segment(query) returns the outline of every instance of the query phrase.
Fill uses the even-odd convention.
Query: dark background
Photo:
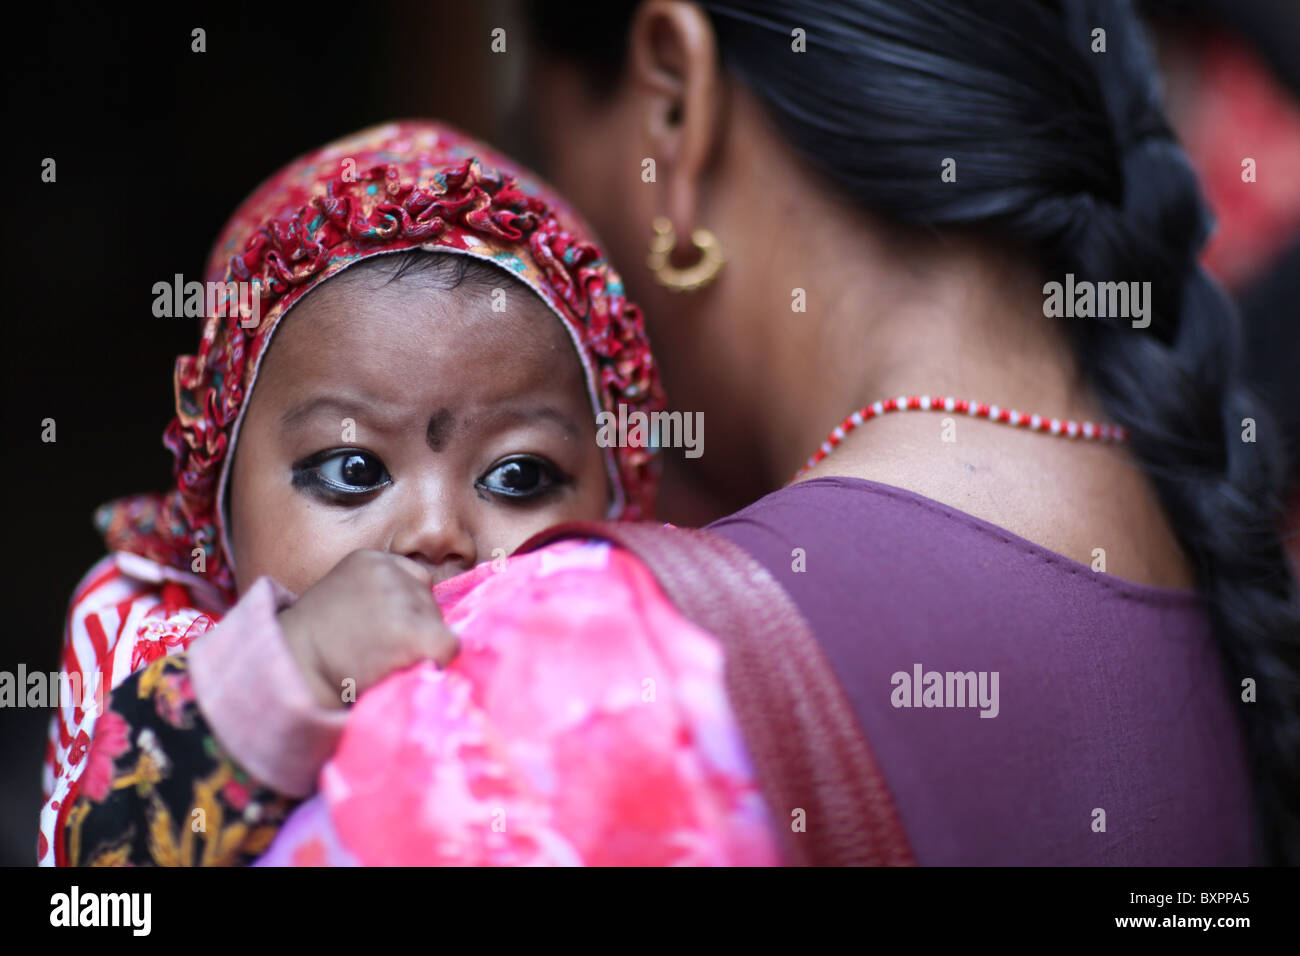
[[[172,369],[176,356],[195,351],[199,320],[154,318],[152,286],[177,274],[200,280],[210,244],[236,205],[265,177],[300,153],[361,127],[403,116],[438,116],[531,162],[516,133],[510,98],[529,50],[510,0],[404,3],[374,1],[340,15],[331,8],[209,5],[194,11],[59,10],[41,3],[7,12],[6,111],[5,281],[3,437],[4,638],[0,639],[0,671],[56,670],[67,602],[77,581],[105,552],[90,520],[96,506],[119,496],[169,487],[172,462],[160,439],[173,411]],[[0,707],[0,864],[29,865],[34,859],[42,761],[50,710]],[[1264,12],[1264,25],[1250,28],[1264,57],[1299,90],[1300,44],[1282,22],[1300,23],[1298,0],[1207,0],[1168,4],[1181,19],[1192,8]],[[1296,252],[1261,312],[1294,329],[1299,269]],[[497,25],[507,29],[507,54],[490,53],[490,32]],[[41,162],[47,156],[57,161],[57,182],[41,182]],[[206,29],[206,53],[191,52],[191,30]],[[40,441],[45,418],[56,420],[57,442]]]

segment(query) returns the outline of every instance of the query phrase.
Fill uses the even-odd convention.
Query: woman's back
[[[1249,864],[1257,861],[1249,771],[1233,683],[1224,672],[1201,599],[1194,592],[1151,587],[1109,577],[968,514],[903,489],[855,478],[827,477],[794,484],[709,527],[759,558],[805,613],[842,683],[889,783],[919,864]]]

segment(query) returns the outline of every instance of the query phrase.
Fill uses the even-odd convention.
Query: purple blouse
[[[1235,687],[1243,676],[1225,673],[1202,601],[1195,592],[1146,586],[1107,576],[971,515],[906,490],[860,479],[830,477],[789,485],[709,527],[753,554],[785,587],[812,626],[843,685],[889,783],[918,864],[1226,865],[1259,863],[1244,738]]]

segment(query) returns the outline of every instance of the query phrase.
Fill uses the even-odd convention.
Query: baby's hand
[[[324,707],[343,708],[344,680],[356,682],[350,689],[358,695],[390,673],[429,658],[444,667],[458,654],[458,641],[444,621],[431,592],[434,578],[415,562],[402,556],[374,550],[357,550],[346,557],[278,616],[286,641],[317,701]]]

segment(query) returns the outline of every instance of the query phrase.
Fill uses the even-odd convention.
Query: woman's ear
[[[645,130],[658,181],[664,187],[660,210],[671,219],[678,236],[689,236],[698,225],[700,184],[717,141],[722,108],[723,85],[719,73],[715,33],[707,14],[696,4],[672,0],[650,0],[638,8],[629,33],[627,47],[631,83],[643,102]]]

